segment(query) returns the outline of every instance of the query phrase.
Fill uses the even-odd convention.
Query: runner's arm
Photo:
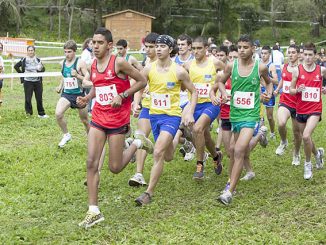
[[[260,82],[266,87],[266,92],[262,94],[262,98],[264,102],[268,102],[271,99],[273,91],[273,85],[272,81],[269,76],[268,73],[268,69],[266,65],[260,64],[259,68],[262,79],[265,80]],[[264,82],[266,83],[264,85],[263,82]]]
[[[215,83],[212,87],[210,92],[210,96],[211,100],[214,105],[218,105],[219,104],[219,100],[216,96],[217,90],[219,89],[221,93],[222,99],[224,103],[227,102],[227,94],[225,88],[225,84],[228,79],[231,75],[233,65],[233,61],[232,63],[229,63],[225,66],[224,71],[221,75],[217,76],[216,75]]]
[[[131,64],[139,71],[140,71],[144,68],[143,67],[134,56],[130,56],[129,60],[130,58],[131,60]]]

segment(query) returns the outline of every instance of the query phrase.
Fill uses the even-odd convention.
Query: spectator
[[[20,81],[24,84],[25,102],[25,110],[27,118],[33,114],[32,103],[32,97],[34,91],[37,104],[38,116],[40,118],[48,118],[48,115],[46,115],[44,110],[42,98],[43,90],[42,77],[23,77]],[[44,72],[45,68],[41,62],[40,59],[35,56],[35,46],[27,46],[27,57],[23,58],[14,66],[15,70],[19,73],[27,73]]]
[[[273,46],[272,57],[272,63],[274,63],[276,70],[278,78],[278,81],[282,80],[281,79],[281,73],[282,75],[281,69],[283,68],[281,68],[284,63],[284,56],[282,52],[280,51],[278,46],[276,45]]]
[[[88,68],[92,63],[94,58],[93,50],[93,47],[92,38],[87,38],[84,42],[82,48],[81,60],[83,60],[86,64]]]

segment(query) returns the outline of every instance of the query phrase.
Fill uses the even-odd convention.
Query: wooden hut
[[[146,36],[147,33],[151,32],[152,26],[152,21],[155,17],[132,10],[128,9],[118,12],[117,12],[102,16],[105,22],[105,27],[112,32],[114,44],[120,39],[124,39],[128,41],[129,49],[135,49],[139,50],[141,47],[141,42],[142,38]]]

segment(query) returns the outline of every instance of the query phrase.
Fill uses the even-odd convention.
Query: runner
[[[326,94],[326,88],[322,86],[323,77],[326,77],[326,68],[315,64],[316,46],[312,43],[308,43],[304,45],[303,50],[304,63],[298,66],[298,68],[292,71],[292,79],[290,89],[290,94],[295,95],[297,100],[296,107],[296,116],[303,141],[305,155],[304,174],[304,179],[308,180],[313,177],[312,169],[311,156],[312,152],[315,156],[316,160],[316,168],[319,169],[323,168],[324,160],[323,161],[324,151],[323,147],[316,149],[315,145],[312,139],[312,135],[318,123],[321,119],[322,109],[322,102],[321,93]]]
[[[85,106],[94,97],[96,97],[96,102],[93,108],[91,126],[88,136],[87,178],[88,196],[89,209],[84,220],[78,225],[82,227],[88,228],[104,220],[104,216],[101,213],[98,206],[98,185],[99,181],[98,164],[106,141],[108,140],[109,148],[109,159],[108,166],[111,172],[116,174],[122,171],[126,166],[137,149],[142,148],[146,150],[150,153],[153,151],[153,145],[147,138],[138,135],[129,148],[124,151],[125,135],[129,131],[131,103],[131,96],[137,91],[146,86],[146,80],[142,75],[124,59],[111,54],[110,50],[113,44],[112,35],[110,31],[100,26],[94,33],[93,40],[94,53],[96,57],[91,68],[91,74],[86,79],[91,78],[93,85],[89,94],[84,97],[80,95],[77,99],[79,106]],[[134,85],[130,87],[129,76],[137,81]]]
[[[270,78],[273,83],[273,87],[275,90],[278,84],[278,74],[277,76],[275,65],[270,61],[271,59],[271,48],[268,46],[264,46],[261,51],[261,63],[267,66]],[[276,139],[275,130],[275,123],[274,116],[273,112],[274,112],[275,101],[275,97],[273,94],[272,97],[270,101],[266,103],[263,103],[265,107],[266,111],[266,113],[270,128],[270,139]],[[266,89],[263,85],[261,88],[261,92],[263,93],[267,90]]]
[[[142,134],[148,137],[151,131],[150,117],[149,114],[150,100],[150,96],[148,90],[148,86],[146,86],[145,90],[137,92],[134,97],[133,106],[132,105],[134,116],[138,118],[136,134]],[[143,176],[144,165],[148,153],[144,150],[140,149],[136,153],[136,171],[135,175],[130,178],[128,182],[129,186],[143,186],[147,184]],[[147,57],[145,60],[147,60],[147,64],[152,63],[157,60],[155,49],[155,42],[159,35],[156,33],[151,33],[146,36],[144,41],[145,43],[145,50]],[[141,102],[142,108],[139,105]],[[139,114],[140,108],[141,112]]]
[[[175,58],[174,60],[177,64],[182,65],[185,63],[189,62],[189,61],[194,59],[194,56],[191,51],[192,45],[192,41],[191,37],[185,34],[181,34],[183,35],[179,35],[177,39],[178,50],[178,54]]]
[[[232,127],[232,131],[234,138],[234,145],[229,149],[234,149],[231,153],[231,161],[234,161],[234,165],[231,172],[230,184],[230,188],[219,196],[218,200],[222,203],[226,205],[230,204],[232,200],[232,194],[235,189],[241,173],[242,172],[244,160],[246,155],[249,155],[249,143],[252,137],[256,123],[259,121],[260,103],[260,97],[266,102],[270,100],[272,93],[272,84],[268,75],[268,70],[266,66],[260,63],[257,59],[253,59],[254,50],[253,42],[248,35],[242,35],[238,41],[239,59],[227,65],[222,76],[221,80],[216,83],[211,91],[211,98],[213,97],[218,87],[222,95],[222,103],[226,103],[228,97],[225,88],[225,83],[230,76],[232,76],[232,82],[230,110],[230,119]],[[260,78],[262,77],[266,84],[267,93],[260,95]]]
[[[116,43],[116,47],[118,52],[118,56],[125,58],[128,63],[135,67],[138,71],[142,70],[142,66],[141,65],[135,57],[127,53],[128,49],[128,45],[126,40],[122,39],[121,39]]]
[[[292,128],[294,144],[292,165],[296,166],[300,165],[300,148],[302,140],[302,136],[301,136],[298,123],[296,119],[296,96],[290,94],[289,91],[292,79],[292,73],[294,69],[297,69],[298,63],[299,51],[299,47],[295,45],[291,45],[288,49],[288,53],[289,63],[284,65],[282,72],[282,79],[279,84],[277,88],[275,89],[274,94],[277,95],[282,88],[282,92],[283,91],[280,97],[279,105],[277,114],[278,122],[278,129],[281,140],[280,144],[277,148],[275,152],[278,155],[283,155],[288,145],[287,134],[287,129],[286,125],[289,118],[291,117],[292,124]]]
[[[192,48],[196,59],[192,61],[185,66],[189,73],[190,78],[196,88],[198,95],[198,102],[196,106],[194,114],[195,124],[193,128],[194,139],[196,148],[197,162],[197,168],[193,176],[194,179],[201,180],[204,178],[204,151],[206,146],[213,159],[215,174],[220,175],[223,167],[221,162],[222,158],[222,154],[220,151],[216,152],[215,148],[215,144],[211,137],[210,130],[210,125],[217,117],[220,111],[220,107],[212,104],[209,97],[210,88],[214,83],[216,77],[217,71],[222,71],[224,68],[224,63],[221,61],[213,57],[207,57],[206,54],[208,48],[208,44],[206,39],[200,36],[193,40]]]
[[[61,72],[63,77],[60,84],[56,89],[58,93],[62,92],[60,99],[58,100],[55,113],[57,122],[60,128],[64,135],[58,145],[61,149],[65,146],[67,142],[71,140],[71,134],[68,132],[67,123],[64,117],[65,112],[70,108],[74,109],[78,109],[80,118],[85,128],[86,132],[88,132],[89,128],[87,108],[82,108],[77,105],[76,100],[78,96],[84,96],[84,90],[82,86],[82,81],[85,77],[80,74],[87,74],[87,70],[85,62],[76,57],[77,44],[72,40],[70,40],[65,43],[64,47],[65,59],[61,64],[62,68]]]
[[[173,47],[173,39],[167,35],[160,35],[156,41],[156,52],[158,60],[153,63],[146,66],[142,72],[146,77],[148,81],[151,96],[150,113],[150,120],[155,141],[154,152],[154,164],[151,171],[149,185],[146,191],[134,201],[139,205],[144,205],[150,203],[156,186],[163,171],[164,161],[172,161],[177,144],[173,144],[173,139],[179,127],[181,121],[180,94],[181,83],[191,93],[190,112],[184,118],[184,126],[192,125],[194,121],[193,114],[197,99],[197,94],[195,88],[191,82],[188,74],[184,68],[171,61],[170,57]]]

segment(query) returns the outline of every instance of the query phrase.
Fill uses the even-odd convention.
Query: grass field
[[[120,175],[113,175],[105,167],[101,174],[99,201],[100,208],[105,217],[105,221],[89,230],[79,229],[78,224],[84,217],[87,210],[87,192],[83,184],[86,174],[86,136],[76,112],[71,110],[67,114],[68,126],[73,138],[64,149],[58,149],[57,145],[62,136],[55,119],[54,110],[59,95],[53,92],[58,81],[46,79],[44,83],[44,102],[46,113],[51,117],[45,120],[37,118],[35,114],[36,107],[34,101],[34,117],[25,118],[24,109],[23,89],[17,80],[12,91],[7,79],[3,89],[4,101],[0,111],[0,220],[1,227],[0,244],[284,244],[326,244],[326,169],[318,171],[314,169],[314,178],[309,181],[303,180],[303,160],[298,168],[291,166],[291,154],[292,142],[285,156],[277,157],[274,153],[279,141],[271,142],[265,150],[258,145],[251,157],[257,178],[249,182],[241,182],[237,188],[237,193],[231,205],[226,207],[215,201],[227,180],[226,168],[220,176],[216,176],[213,170],[211,158],[207,163],[205,180],[200,183],[192,181],[192,175],[195,170],[195,161],[185,163],[177,153],[174,161],[167,163],[153,199],[153,203],[145,207],[136,207],[134,201],[145,189],[128,187],[128,179],[135,173],[135,164],[130,164]],[[316,145],[325,147],[325,115],[314,134]],[[144,177],[148,181],[152,163],[152,156],[146,160]],[[224,166],[228,163],[225,157]]]

